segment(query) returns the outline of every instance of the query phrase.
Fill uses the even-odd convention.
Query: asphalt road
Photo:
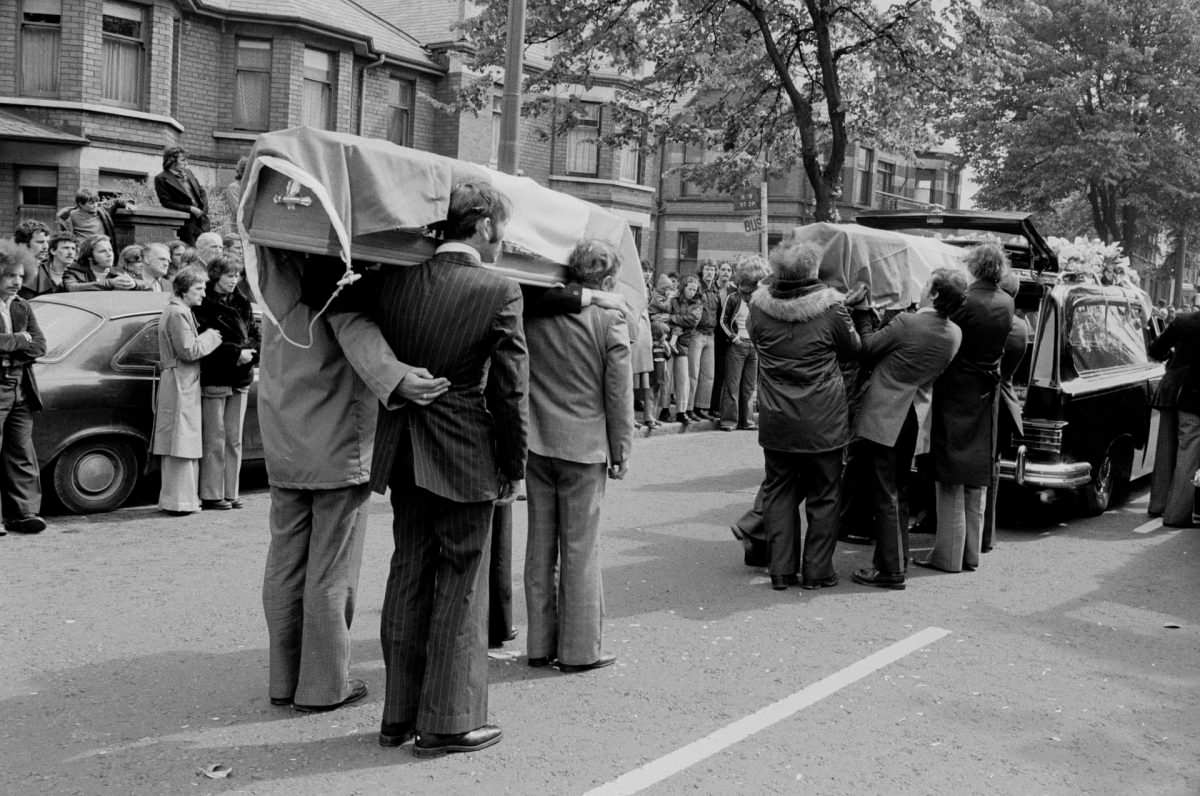
[[[889,592],[853,585],[848,573],[869,563],[869,548],[842,545],[836,554],[843,585],[818,592],[771,591],[764,572],[745,568],[727,526],[751,500],[761,473],[761,455],[753,434],[690,433],[639,439],[628,480],[612,483],[604,509],[605,646],[620,657],[616,666],[579,676],[526,667],[519,562],[515,567],[519,639],[491,658],[491,719],[505,728],[502,744],[483,752],[426,761],[376,744],[383,678],[377,627],[390,547],[390,509],[379,498],[370,524],[355,629],[354,671],[372,690],[364,703],[328,714],[305,716],[267,703],[264,625],[259,600],[268,500],[259,480],[245,510],[167,519],[147,505],[89,518],[58,517],[41,536],[0,538],[0,794],[168,794],[583,793],[1040,794],[1200,794],[1200,531],[1148,527],[1143,487],[1127,507],[1090,520],[1071,519],[1066,506],[1029,507],[973,574],[913,573],[907,592]],[[523,560],[524,515],[517,510],[515,561]],[[230,767],[228,779],[208,779],[197,772],[211,764]],[[917,551],[933,537],[914,536]]]

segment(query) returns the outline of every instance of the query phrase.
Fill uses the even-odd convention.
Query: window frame
[[[580,102],[579,107],[586,109],[594,109],[595,113],[594,119],[589,116],[581,116],[566,134],[566,153],[563,171],[569,176],[590,177],[594,178],[599,176],[601,133],[603,118],[603,104],[598,102]],[[591,169],[575,168],[586,164],[578,162],[576,153],[582,147],[590,143],[593,150]],[[576,137],[587,131],[592,131],[592,135],[581,139]]]
[[[34,13],[26,10],[31,0],[19,0],[18,5],[18,28],[16,62],[16,80],[18,95],[30,97],[59,97],[61,89],[61,71],[60,67],[62,48],[62,0],[58,1],[58,22],[54,23],[37,20],[25,20],[26,14]],[[58,54],[53,60],[52,88],[43,91],[31,90],[26,87],[25,56],[27,49],[33,49],[32,45],[26,42],[26,31],[56,32],[57,36],[56,46]]]
[[[387,140],[398,145],[409,147],[413,147],[414,117],[416,90],[416,82],[411,78],[395,73],[387,75],[386,82],[388,90],[385,104],[388,110],[387,122],[388,126]],[[404,113],[404,122],[401,136],[402,140],[397,140],[393,133],[393,125],[397,111]],[[393,102],[391,90],[394,84],[400,87],[399,102]],[[407,105],[401,103],[407,98]]]
[[[231,121],[232,129],[259,132],[270,130],[272,79],[272,70],[274,59],[274,39],[248,36],[236,36],[234,44],[234,101]],[[261,120],[239,119],[241,103],[241,77],[243,73],[253,75],[265,75],[266,85],[264,95],[265,102],[262,109],[263,116]],[[266,66],[243,66],[241,62],[242,43],[259,45],[266,44],[267,61]]]
[[[18,166],[15,170],[15,178],[17,214],[19,219],[32,219],[42,221],[53,229],[56,223],[56,217],[59,209],[58,194],[60,183],[58,169],[54,167],[36,166]],[[35,204],[25,202],[25,188],[31,188],[47,191],[52,204]],[[34,176],[38,172],[41,179],[30,183],[29,178]],[[36,182],[44,182],[47,184],[36,184]]]
[[[699,230],[681,230],[677,230],[677,245],[676,270],[681,276],[685,273],[697,272],[699,269]],[[694,247],[695,257],[684,258],[685,242],[685,235],[694,242]],[[685,271],[685,266],[690,263],[693,267],[691,271]]]
[[[925,204],[934,205],[938,204],[940,196],[937,185],[937,168],[916,167],[914,179],[915,186],[914,199]],[[929,192],[922,199],[922,192],[927,191]]]
[[[151,25],[148,16],[149,7],[124,0],[103,0],[101,16],[101,97],[105,102],[116,106],[139,110],[145,110],[147,106],[149,37]],[[106,66],[107,58],[105,54],[108,45],[135,45],[137,49],[137,96],[135,100],[128,101],[112,96],[107,92],[108,74]],[[105,14],[106,9],[116,10],[116,6],[132,9],[137,9],[141,16],[139,27],[139,36],[135,38],[118,32],[106,31],[104,25],[104,18],[129,19],[115,14]]]
[[[304,60],[301,71],[301,124],[308,124],[309,114],[307,103],[307,86],[311,83],[324,86],[327,92],[323,100],[327,102],[322,125],[316,129],[335,130],[335,122],[334,117],[336,104],[337,62],[337,53],[319,48],[305,46],[303,50]],[[310,52],[325,56],[330,60],[323,80],[312,76],[316,69],[307,65],[307,56]]]
[[[859,146],[856,151],[854,167],[856,184],[855,186],[857,203],[868,207],[872,206],[874,197],[873,186],[873,181],[875,165],[875,152],[873,148]]]

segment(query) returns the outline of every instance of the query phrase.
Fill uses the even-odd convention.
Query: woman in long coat
[[[244,420],[256,356],[259,346],[259,336],[250,302],[238,289],[242,274],[241,261],[231,256],[219,255],[208,264],[209,281],[202,304],[194,312],[200,330],[215,329],[221,333],[222,341],[216,350],[201,360],[203,458],[200,467],[200,487],[201,507],[205,509],[240,509],[243,504],[238,495]]]
[[[950,317],[962,330],[962,343],[954,360],[934,385],[931,421],[931,452],[933,456],[937,512],[937,530],[934,549],[928,559],[914,559],[915,565],[952,572],[978,568],[987,489],[991,480],[997,436],[997,390],[1000,380],[1000,363],[1012,325],[1015,301],[998,286],[1009,267],[1006,254],[998,244],[983,244],[972,249],[966,256],[967,269],[973,278],[961,307]]]
[[[152,453],[161,456],[162,483],[158,505],[161,511],[175,515],[190,513],[201,509],[197,491],[199,462],[202,455],[200,359],[215,349],[221,342],[221,333],[214,329],[199,333],[192,309],[201,305],[205,296],[206,274],[198,268],[183,268],[173,279],[173,294],[160,319],[158,330],[161,375],[158,388]]]
[[[835,586],[839,580],[832,562],[837,536],[837,516],[844,449],[849,435],[845,388],[839,364],[856,356],[861,344],[844,303],[845,296],[817,279],[820,254],[815,247],[786,238],[770,255],[772,278],[751,297],[747,328],[759,357],[759,444],[764,448],[763,519],[770,550],[769,572],[773,589],[781,590],[795,584],[807,589]],[[808,525],[801,556],[798,507],[805,500]]]

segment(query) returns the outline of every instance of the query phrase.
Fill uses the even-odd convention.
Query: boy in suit
[[[634,429],[633,388],[629,330],[621,313],[592,306],[577,314],[529,319],[526,329],[530,356],[530,430],[527,480],[529,529],[525,566],[525,589],[529,621],[528,664],[542,667],[557,659],[561,672],[580,672],[611,665],[617,658],[601,651],[603,595],[599,557],[599,507],[607,479],[625,477]],[[612,290],[620,266],[618,252],[601,241],[584,241],[577,245],[568,262],[568,279],[589,289]]]

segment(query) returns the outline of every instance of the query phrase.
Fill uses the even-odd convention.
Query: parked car
[[[43,473],[43,488],[72,513],[90,513],[114,510],[122,505],[145,476],[157,468],[157,458],[149,454],[153,426],[158,361],[158,320],[169,296],[162,293],[123,291],[47,294],[31,301],[47,340],[47,352],[34,367],[45,409],[35,416],[34,443]],[[257,422],[256,383],[251,389],[243,444],[244,460],[262,459],[262,442]]]
[[[1022,279],[1016,302],[1017,313],[1026,319],[1032,332],[1027,356],[1013,379],[1022,403],[1023,435],[1001,448],[1000,478],[1020,486],[1077,493],[1087,514],[1100,514],[1121,498],[1130,481],[1152,472],[1159,415],[1149,404],[1163,373],[1163,366],[1148,359],[1147,346],[1157,331],[1148,294],[1136,287],[1103,285],[1094,277],[1060,273],[1057,258],[1033,226],[1029,214],[970,211],[918,212],[864,212],[856,221],[871,227],[935,236],[947,242],[966,245],[980,241],[982,235],[1000,239]]]

